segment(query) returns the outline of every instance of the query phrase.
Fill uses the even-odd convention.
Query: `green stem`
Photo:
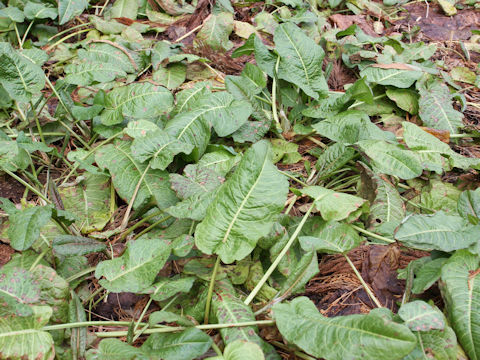
[[[86,29],[80,30],[79,31],[72,33],[62,38],[50,46],[45,49],[46,52],[48,52],[57,46],[70,38],[85,32],[87,32],[91,30],[90,28]],[[70,28],[69,30],[71,30]]]
[[[42,328],[43,331],[51,331],[65,329],[94,326],[129,326],[132,321],[86,321],[84,322],[68,323],[64,324],[48,325]],[[34,330],[37,331],[39,330]]]
[[[30,265],[29,271],[32,271],[38,264],[41,260],[46,254],[50,249],[48,246],[45,250],[43,250],[41,254],[39,254],[31,266]]]
[[[219,324],[208,324],[193,326],[200,330],[205,330],[220,329],[242,327],[256,326],[260,325],[269,326],[276,324],[274,320],[260,320],[254,321],[235,323]],[[148,329],[142,333],[144,334],[163,333],[167,333],[181,331],[185,330],[189,327],[177,326],[179,327],[165,327]],[[96,337],[119,337],[126,336],[129,331],[113,331],[111,332],[100,332],[96,333]],[[130,322],[127,323],[130,324]]]
[[[40,136],[42,143],[46,144],[42,130],[39,120],[39,119],[34,109],[34,105],[32,100],[31,99],[30,103],[36,124],[38,132]]]
[[[7,169],[3,168],[2,170],[9,175],[15,179],[27,188],[32,192],[48,203],[51,203],[51,201],[47,198],[39,191],[29,184],[12,172]]]
[[[272,111],[274,120],[277,126],[278,130],[282,131],[282,129],[278,115],[277,110],[276,95],[277,97],[277,77],[275,72],[272,83]],[[280,57],[277,57],[277,60],[275,68],[276,72],[278,71],[279,61],[280,63]]]
[[[80,278],[85,275],[95,271],[96,269],[96,267],[92,267],[85,269],[67,278],[66,281],[70,283],[71,282],[76,279]]]
[[[127,229],[122,235],[119,240],[121,241],[121,240],[125,239],[127,235],[133,231],[152,218],[162,214],[165,212],[161,210],[159,211],[147,216],[136,223]]]
[[[217,271],[220,264],[220,256],[217,255],[216,261],[212,272],[208,290],[206,303],[204,319],[204,324],[208,324],[210,311],[212,297],[213,295],[213,291],[215,283]]]
[[[284,171],[280,170],[278,170],[280,173],[284,175],[297,182],[303,186],[305,187],[309,186],[308,184],[296,178],[292,175],[291,175]]]
[[[356,102],[350,106],[349,105],[348,110],[363,104],[366,102],[363,101],[360,101]],[[381,95],[376,96],[372,99],[375,100],[376,100],[386,97],[386,94],[383,94]]]
[[[315,205],[312,202],[312,204],[303,217],[301,221],[292,235],[285,246],[271,265],[260,280],[252,291],[245,300],[244,302],[247,306],[252,301],[271,275],[290,248],[293,243],[302,229]]]
[[[89,21],[88,23],[84,23],[71,27],[70,27],[67,29],[58,33],[51,37],[47,40],[49,42],[55,38],[61,36],[66,33],[70,31],[74,30],[81,27],[87,26],[91,24]]]
[[[352,269],[364,288],[367,293],[370,297],[372,301],[376,304],[377,307],[382,308],[383,306],[375,296],[368,285],[364,280],[361,275],[358,271],[353,263],[347,255],[348,254],[343,254],[343,255]]]
[[[223,356],[222,352],[218,346],[213,340],[212,342],[211,348],[212,346],[212,348],[219,357],[222,357]]]
[[[151,166],[151,162],[150,162],[145,169],[136,185],[132,196],[125,213],[124,217],[120,226],[120,230],[124,230],[127,226],[132,208],[141,185],[147,173]]]
[[[18,31],[17,25],[14,21],[14,27],[17,38],[18,44],[21,50],[22,48],[23,50],[23,46],[21,38]]]
[[[26,30],[23,36],[22,41],[22,47],[24,43],[25,43],[27,35],[29,32],[34,23],[34,20],[32,20]]]
[[[153,228],[162,223],[166,221],[172,217],[172,216],[169,215],[159,220],[148,227],[140,232],[140,233],[135,236],[134,239],[136,239],[138,238],[149,231]]]
[[[353,224],[351,224],[351,227],[360,232],[373,238],[389,243],[395,243],[395,240],[390,239],[374,233],[357,226]]]

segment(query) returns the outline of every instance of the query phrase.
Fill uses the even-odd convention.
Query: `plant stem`
[[[252,301],[271,275],[287,252],[295,240],[302,229],[310,214],[314,207],[313,202],[312,204],[303,217],[301,221],[292,235],[285,246],[271,265],[260,280],[252,291],[245,300],[244,302],[247,306]]]
[[[377,234],[371,232],[355,225],[351,223],[351,227],[360,232],[373,238],[384,241],[388,243],[395,243],[395,240],[390,239]]]
[[[382,308],[383,306],[375,296],[372,291],[368,285],[364,280],[361,275],[358,271],[353,263],[347,255],[348,254],[343,254],[343,255],[352,269],[364,288],[367,293],[371,299],[375,304],[377,307]]]
[[[84,322],[80,322],[50,325],[45,326],[41,329],[44,331],[49,331],[65,329],[94,326],[129,326],[132,321],[86,321]],[[34,330],[37,331],[39,330]]]
[[[51,37],[47,40],[49,42],[55,38],[61,36],[66,33],[70,31],[74,30],[81,27],[87,26],[91,24],[89,21],[88,23],[84,23],[71,27],[70,27],[67,29],[58,33]]]
[[[85,269],[71,276],[66,279],[64,279],[68,282],[72,282],[72,281],[82,277],[83,276],[90,273],[95,271],[96,267],[91,267],[86,269]]]
[[[263,325],[266,326],[270,326],[275,324],[275,320],[257,320],[259,321],[254,321],[235,323],[198,325],[193,327],[202,330],[206,330],[219,329],[230,328],[243,327]],[[181,331],[188,329],[189,327],[180,326],[176,327],[164,327],[148,329],[142,333],[144,334],[163,333],[167,333]],[[111,332],[102,332],[96,333],[96,337],[121,337],[127,335],[128,331],[113,331]],[[129,324],[131,322],[124,322]]]
[[[23,47],[24,42],[25,43],[27,35],[29,32],[31,28],[34,23],[34,20],[32,20],[28,26],[23,36],[21,42]]]
[[[276,123],[278,131],[282,131],[282,129],[278,115],[277,110],[276,98],[277,88],[277,78],[276,73],[278,70],[279,63],[280,61],[280,57],[277,57],[277,60],[275,68],[275,72],[272,83],[272,111],[274,120]]]
[[[296,178],[292,175],[291,175],[284,171],[280,170],[278,170],[280,173],[284,175],[297,182],[303,186],[305,187],[309,186],[308,184]]]
[[[70,34],[62,38],[56,42],[45,49],[46,52],[48,52],[58,45],[62,43],[70,38],[85,32],[87,32],[91,30],[90,28],[86,29],[83,29],[76,32]],[[71,30],[70,28],[69,30]]]
[[[148,227],[140,232],[140,233],[135,236],[134,239],[136,239],[138,238],[149,231],[153,228],[162,223],[166,221],[172,217],[172,216],[169,215],[159,220]]]
[[[215,283],[217,271],[220,264],[220,256],[217,255],[217,256],[214,267],[212,272],[208,290],[206,303],[205,310],[204,320],[204,324],[208,324],[212,297],[213,295],[213,291]]]
[[[9,175],[15,179],[27,188],[32,192],[38,196],[43,200],[48,203],[51,204],[51,201],[46,197],[39,191],[29,184],[12,172],[7,169],[3,168],[2,170]]]
[[[120,229],[123,230],[127,227],[131,211],[137,195],[141,185],[142,184],[147,172],[150,168],[151,164],[151,161],[146,167],[139,180],[135,188],[132,196],[125,213],[124,217],[120,226]]]
[[[126,236],[137,228],[141,226],[141,225],[149,220],[154,217],[160,215],[165,212],[160,210],[152,214],[147,216],[136,223],[127,229],[121,236],[119,240],[122,240],[126,238]]]
[[[212,348],[219,357],[222,357],[223,356],[222,352],[218,346],[213,340],[212,342],[211,348],[212,346]]]

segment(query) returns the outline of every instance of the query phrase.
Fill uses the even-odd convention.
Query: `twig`
[[[383,306],[375,296],[372,291],[364,280],[361,275],[358,271],[353,263],[347,255],[348,254],[343,254],[343,255],[359,280],[367,293],[370,296],[371,300],[375,303],[377,307],[382,308]]]

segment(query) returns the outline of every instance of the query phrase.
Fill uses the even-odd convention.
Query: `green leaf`
[[[420,300],[416,300],[402,305],[398,312],[400,317],[411,330],[416,331],[442,330],[445,328],[445,324],[443,314],[441,311],[425,302]]]
[[[255,144],[246,152],[233,175],[223,184],[214,200],[208,208],[205,219],[197,226],[195,234],[195,242],[198,248],[205,253],[210,254],[214,253],[219,255],[224,263],[230,263],[236,260],[241,260],[253,250],[259,238],[268,234],[276,217],[283,208],[288,190],[288,182],[278,171],[271,161],[271,155],[269,145],[265,140]]]
[[[118,141],[116,143],[107,145],[97,152],[95,158],[98,165],[102,168],[107,168],[112,176],[112,182],[119,196],[127,202],[130,202],[135,191],[137,184],[141,182],[134,204],[135,209],[143,204],[153,198],[159,208],[164,209],[174,204],[177,200],[175,194],[170,188],[170,184],[168,180],[168,173],[162,170],[150,169],[145,173],[145,170],[148,165],[138,163],[134,160],[130,151],[130,142]]]
[[[138,9],[139,8],[137,0],[116,0],[112,7],[110,11],[112,18],[120,18],[122,17],[131,19],[136,21]]]
[[[27,102],[34,96],[39,95],[45,84],[45,76],[41,67],[21,56],[9,45],[5,47],[5,51],[0,51],[0,83],[10,96],[18,101]]]
[[[26,17],[30,20],[37,19],[44,19],[49,18],[53,20],[58,16],[56,9],[49,4],[37,3],[32,1],[28,1],[24,8],[24,13]]]
[[[427,290],[440,278],[443,265],[447,259],[445,258],[438,258],[428,262],[415,271],[415,277],[412,288],[412,293],[416,294],[420,294]]]
[[[364,198],[370,202],[370,212],[368,220],[369,228],[377,232],[385,234],[392,235],[395,229],[402,221],[405,217],[406,211],[404,203],[396,187],[384,177],[377,175],[366,166],[360,163],[362,167],[361,178],[361,186],[358,193]]]
[[[182,316],[175,313],[163,310],[159,311],[157,311],[153,313],[149,316],[149,324],[151,325],[155,325],[163,323],[170,323],[174,322],[182,326],[193,326],[194,324],[193,322]]]
[[[430,83],[426,82],[417,87],[420,93],[419,108],[419,115],[424,124],[429,127],[442,130],[446,130],[453,134],[458,133],[458,129],[464,127],[462,120],[463,118],[463,114],[453,108],[451,95],[447,85],[440,81],[435,81]]]
[[[301,190],[302,194],[308,195],[310,197],[314,200],[315,207],[319,210],[323,219],[327,221],[339,221],[347,218],[354,212],[365,204],[366,200],[349,194],[337,192],[320,186],[308,186]]]
[[[8,316],[12,315],[22,317],[28,316],[32,315],[32,309],[29,305],[36,303],[40,298],[40,287],[38,283],[35,283],[35,278],[31,272],[29,272],[22,268],[12,266],[7,269],[3,268],[0,272],[0,299],[3,305],[0,311],[0,316]]]
[[[110,177],[102,174],[100,175],[85,173],[85,179],[78,184],[58,188],[65,209],[76,215],[77,219],[76,224],[83,233],[89,233],[93,231],[101,231],[109,221],[111,216],[111,205]]]
[[[345,145],[349,145],[364,140],[394,140],[393,134],[382,130],[371,122],[369,117],[365,113],[354,110],[350,110],[330,117],[326,120],[321,121],[313,125],[313,127],[317,133],[334,141]]]
[[[95,240],[79,236],[65,235],[54,238],[52,245],[52,249],[55,255],[64,257],[81,255],[85,255],[91,253],[102,251],[106,248],[106,244]]]
[[[268,75],[273,78],[274,76],[274,71],[277,59],[277,56],[272,54],[269,50],[263,43],[260,37],[254,34],[254,48],[255,58],[256,62],[260,69]]]
[[[301,258],[294,268],[292,270],[290,275],[282,285],[278,293],[283,296],[286,294],[294,294],[298,292],[304,292],[304,287],[319,271],[317,253],[316,251],[310,251],[302,255]]]
[[[17,211],[10,216],[10,226],[8,230],[8,234],[12,248],[21,251],[29,249],[32,245],[39,237],[41,228],[49,221],[52,212],[51,207],[45,206],[36,206]]]
[[[458,200],[458,206],[457,204],[458,213],[464,218],[477,225],[480,220],[480,187],[475,190],[467,190],[462,192]]]
[[[341,168],[348,163],[348,161],[352,160],[355,154],[355,150],[340,143],[336,143],[329,146],[329,147],[318,154],[317,152],[311,154],[318,157],[317,161],[315,165],[319,179],[324,179],[337,170]]]
[[[161,85],[162,85],[169,89],[174,89],[178,87],[185,81],[186,77],[186,65],[179,63],[173,63],[169,64],[165,67],[159,67],[153,74],[153,80]]]
[[[106,95],[105,100],[105,109],[101,114],[100,119],[104,125],[113,125],[123,123],[124,117],[131,118],[153,118],[170,111],[173,104],[173,97],[171,93],[163,87],[152,84],[147,81],[142,83],[135,83],[115,88]]]
[[[199,164],[197,165],[187,165],[184,170],[184,175],[174,174],[170,174],[170,180],[172,188],[180,198],[185,199],[198,194],[208,193],[219,187],[225,180],[225,179],[216,172],[213,168],[204,167]]]
[[[242,340],[237,340],[230,343],[225,347],[224,351],[223,356],[221,356],[210,358],[210,360],[263,360],[265,359],[264,355],[260,346],[254,343]]]
[[[8,18],[13,22],[21,23],[23,22],[25,18],[24,13],[18,8],[13,6],[10,6],[0,9],[0,17],[4,17]]]
[[[447,252],[467,248],[478,241],[478,233],[480,230],[480,226],[474,226],[464,219],[458,216],[447,215],[442,210],[433,215],[413,215],[406,219],[395,234],[395,238],[399,241],[410,247],[426,250],[439,250]]]
[[[309,236],[303,236],[299,237],[299,241],[303,249],[306,251],[313,249],[321,253],[328,253],[332,254],[339,253],[345,253],[357,247],[362,241],[361,237],[358,234],[350,225],[334,221],[330,221],[323,224],[315,230],[315,232]]]
[[[412,179],[421,175],[423,170],[423,167],[419,160],[412,151],[402,149],[400,146],[388,143],[384,141],[367,140],[358,142],[357,144],[360,148],[371,160],[372,165],[380,172],[389,175],[395,175],[402,179]]]
[[[58,4],[59,24],[60,26],[66,23],[76,16],[80,15],[89,5],[89,0],[59,0]]]
[[[419,107],[418,102],[418,94],[414,90],[408,89],[401,89],[391,88],[386,90],[386,94],[388,98],[395,102],[399,108],[408,112],[413,115],[417,115]]]
[[[139,292],[150,286],[154,281],[157,274],[164,265],[170,254],[170,247],[166,242],[156,239],[155,240],[143,237],[135,241],[131,241],[127,243],[127,249],[122,256],[111,260],[102,261],[98,264],[95,272],[95,276],[103,287],[112,292]],[[99,279],[103,276],[106,279]]]
[[[173,160],[175,155],[182,153],[189,154],[193,149],[193,145],[181,142],[174,137],[162,130],[149,131],[145,136],[138,137],[132,142],[131,151],[134,160],[143,163],[149,160],[149,164],[152,169],[157,169],[164,170]]]
[[[381,85],[391,85],[400,88],[408,88],[414,84],[424,74],[420,71],[417,71],[414,67],[404,64],[399,64],[398,68],[384,68],[372,66],[367,67],[360,72],[360,77],[366,77],[366,80],[371,83],[375,83]],[[379,66],[386,66],[388,65],[379,64]]]
[[[173,360],[182,359],[189,360],[197,358],[205,353],[210,347],[212,343],[212,339],[206,334],[195,328],[190,328],[180,333],[154,334],[150,335],[141,347],[142,352],[146,354],[151,358],[160,358],[166,360]]]
[[[236,295],[234,288],[228,280],[216,281],[214,294],[212,297],[212,309],[217,319],[219,324],[233,324],[241,322],[255,321],[255,317],[250,307],[244,304]],[[258,334],[258,330],[256,326],[247,326],[249,327],[227,328],[220,329],[220,333],[225,344],[228,344],[238,340],[253,342],[261,347],[267,359],[275,360],[280,359],[271,345],[265,342]]]
[[[460,343],[468,356],[469,359],[474,360],[480,359],[480,295],[479,268],[480,262],[478,257],[471,254],[465,250],[461,250],[456,252],[445,264],[442,269],[442,274],[441,278],[443,283],[441,287],[442,296],[445,302],[448,317]]]
[[[312,301],[305,297],[299,297],[287,304],[276,304],[273,308],[274,316],[279,330],[286,340],[298,346],[311,355],[329,360],[351,360],[363,357],[370,360],[401,359],[414,349],[416,342],[416,338],[406,326],[389,321],[375,314],[363,315],[338,316],[333,318],[327,318],[320,314]]]
[[[52,310],[49,306],[36,307],[34,315],[27,317],[0,317],[0,346],[2,357],[6,359],[17,360],[49,360],[54,358],[53,338],[47,331],[42,331],[42,327],[47,324],[52,314]]]
[[[275,30],[274,39],[276,50],[280,56],[280,60],[278,68],[278,77],[296,85],[304,91],[309,96],[318,100],[319,93],[327,91],[328,87],[322,71],[322,63],[324,55],[324,50],[310,38],[299,28],[295,25],[291,23],[282,23]]]
[[[196,279],[195,277],[185,277],[181,278],[177,277],[171,278],[163,278],[158,282],[143,291],[144,294],[149,294],[152,299],[156,301],[162,301],[168,299],[177,294],[181,292],[188,293],[192,287]]]
[[[417,338],[417,347],[409,354],[402,360],[423,360],[431,358],[438,360],[452,360],[457,359],[457,343],[455,333],[448,325],[444,330],[434,330],[427,332],[416,332],[415,334]]]
[[[205,22],[195,38],[195,43],[199,45],[204,44],[209,46],[213,51],[228,51],[233,47],[233,43],[228,39],[233,30],[233,26],[234,22],[233,18],[233,14],[226,12],[221,12],[217,14],[212,14],[210,18]]]
[[[143,352],[139,349],[117,339],[105,339],[100,342],[97,349],[90,349],[86,354],[86,360],[109,360],[113,359],[124,360],[136,360],[142,358]]]

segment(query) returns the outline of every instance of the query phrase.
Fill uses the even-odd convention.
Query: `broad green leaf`
[[[256,344],[251,342],[241,340],[237,340],[230,343],[226,346],[224,351],[223,356],[213,357],[208,360],[264,360],[265,358],[263,353],[260,347]]]
[[[419,106],[418,103],[418,94],[414,90],[408,89],[401,89],[391,88],[386,90],[386,94],[388,98],[395,102],[399,108],[408,112],[413,115],[417,115]]]
[[[403,64],[397,64],[399,68],[382,68],[381,66],[387,66],[389,65],[379,64],[379,68],[374,66],[367,67],[360,72],[360,77],[366,77],[366,80],[371,83],[375,83],[381,85],[391,85],[400,88],[408,88],[414,84],[423,74],[422,72],[409,65]]]
[[[80,15],[89,5],[89,0],[59,0],[58,4],[59,24],[60,26],[66,23],[76,16]]]
[[[420,96],[419,105],[419,115],[424,124],[429,127],[442,130],[446,130],[453,134],[458,133],[458,129],[463,127],[463,114],[454,109],[452,103],[452,96],[446,84],[440,81],[435,81],[430,83],[426,82],[421,84],[418,88]]]
[[[277,56],[271,53],[267,47],[263,43],[260,37],[256,35],[254,37],[254,48],[255,58],[256,62],[260,69],[268,75],[273,78],[274,76],[274,70],[277,60]]]
[[[32,1],[28,1],[24,8],[24,13],[27,18],[31,20],[36,19],[44,19],[49,18],[53,20],[58,16],[56,9],[49,4],[45,3],[37,3]]]
[[[204,167],[199,164],[197,165],[190,164],[186,166],[184,170],[184,175],[174,174],[170,174],[170,180],[172,188],[180,198],[185,199],[197,194],[207,193],[219,187],[225,180],[225,178],[219,175],[213,168]]]
[[[191,219],[197,221],[201,221],[205,218],[207,210],[210,205],[217,195],[217,191],[214,190],[209,192],[198,193],[185,199],[170,207],[164,210],[169,214],[173,216],[178,218],[182,218]]]
[[[323,219],[327,221],[339,221],[347,218],[358,209],[362,207],[365,204],[366,200],[349,194],[338,192],[319,186],[310,186],[302,189],[301,192],[314,200],[315,207],[319,210]]]
[[[432,178],[426,186],[422,188],[418,196],[411,199],[411,202],[417,203],[426,208],[434,210],[441,210],[450,215],[457,215],[457,204],[461,192],[457,187],[450,183],[444,182],[439,179]]]
[[[16,212],[10,215],[10,226],[8,230],[8,234],[11,246],[16,250],[22,251],[30,248],[40,235],[40,230],[49,220],[52,212],[51,207],[45,206],[34,206]]]
[[[149,160],[149,166],[153,169],[157,169],[164,170],[173,160],[175,155],[182,153],[189,154],[193,149],[193,145],[182,142],[162,130],[149,131],[145,136],[137,137],[133,142],[131,148],[132,157],[137,161],[143,163]]]
[[[107,168],[112,176],[112,182],[119,196],[127,202],[130,202],[135,191],[137,184],[141,181],[139,189],[134,202],[134,208],[140,207],[143,203],[153,198],[160,209],[166,208],[174,204],[176,200],[174,193],[170,188],[170,184],[168,180],[168,173],[162,170],[150,169],[145,172],[148,165],[138,163],[134,160],[130,151],[130,142],[119,141],[115,143],[107,145],[97,152],[95,158],[98,165],[102,168]]]
[[[322,63],[324,55],[324,50],[310,38],[299,28],[295,25],[291,23],[283,23],[275,29],[274,39],[276,50],[280,56],[280,60],[278,68],[278,77],[296,85],[304,91],[309,96],[318,100],[319,93],[327,91],[328,87],[322,71]]]
[[[244,304],[242,300],[238,298],[232,285],[228,280],[216,281],[214,294],[212,297],[212,311],[214,312],[219,324],[232,324],[242,322],[254,321],[255,317],[250,307]],[[280,359],[271,345],[265,342],[258,334],[258,330],[256,326],[247,326],[249,327],[226,328],[220,329],[220,333],[225,344],[227,345],[237,340],[253,342],[261,347],[267,359],[275,360]]]
[[[448,326],[443,330],[434,330],[426,332],[422,331],[413,333],[417,336],[417,345],[415,349],[402,360],[424,360],[429,358],[439,360],[451,360],[460,359],[461,357],[457,357],[457,339],[453,330]]]
[[[240,154],[235,156],[233,154],[223,149],[220,149],[215,151],[207,153],[199,160],[198,165],[206,169],[211,169],[218,173],[221,176],[225,177],[235,165],[237,165],[241,158]]]
[[[330,221],[323,224],[312,234],[309,236],[303,236],[299,237],[299,241],[303,249],[306,251],[313,249],[321,253],[345,253],[357,247],[361,243],[362,239],[354,229],[350,225],[333,221]]]
[[[26,317],[12,316],[14,317],[0,317],[0,346],[2,358],[14,360],[49,360],[54,358],[53,338],[47,331],[42,331],[42,327],[47,324],[52,314],[52,310],[49,306],[36,307],[34,315]]]
[[[60,187],[58,190],[63,202],[65,209],[75,214],[78,219],[76,223],[82,233],[89,233],[93,231],[101,231],[111,218],[111,205],[110,177],[105,175],[98,175],[85,173],[85,179],[78,184],[65,187]]]
[[[44,87],[45,83],[45,76],[41,67],[21,56],[9,45],[0,50],[0,83],[10,96],[17,101],[28,102],[32,96],[37,96]]]
[[[459,197],[457,206],[458,212],[462,217],[477,225],[480,220],[480,187],[475,190],[467,190],[461,193],[460,197]]]
[[[310,251],[302,255],[301,258],[296,265],[294,269],[292,269],[291,273],[281,287],[278,294],[283,296],[286,294],[294,294],[300,292],[305,292],[304,287],[319,271],[317,255],[317,251]]]
[[[129,136],[135,139],[135,138],[144,137],[150,132],[154,132],[161,129],[158,125],[151,121],[145,120],[139,120],[135,121],[130,121],[127,125],[127,126],[124,130],[125,133]]]
[[[135,360],[142,359],[143,354],[141,350],[126,343],[120,340],[116,339],[103,339],[99,344],[97,349],[90,349],[86,354],[86,360],[109,360],[113,359],[122,360]]]
[[[79,236],[65,235],[56,237],[53,241],[52,246],[53,253],[57,256],[65,257],[81,255],[85,255],[90,253],[102,251],[106,248],[106,244],[93,239],[88,238]]]
[[[283,139],[272,139],[270,141],[272,145],[272,149],[273,157],[272,162],[276,163],[283,159],[283,164],[293,164],[298,162],[302,160],[301,156],[298,152],[299,145],[292,142],[289,142]]]
[[[112,260],[103,261],[97,265],[95,276],[103,287],[112,292],[139,292],[150,286],[154,281],[157,274],[164,265],[170,254],[170,246],[163,241],[158,239],[141,238],[135,241],[131,241],[127,243],[127,249],[123,255]],[[101,279],[102,275],[105,279]]]
[[[212,14],[210,18],[205,22],[195,39],[195,43],[199,45],[208,45],[213,51],[228,51],[233,47],[233,43],[228,39],[233,29],[233,14],[226,12],[221,12],[217,14]]]
[[[210,90],[211,85],[209,81],[199,82],[195,83],[192,87],[181,91],[176,94],[176,105],[175,112],[178,113],[186,111],[192,110],[197,100],[211,93]]]
[[[480,303],[479,260],[478,256],[474,256],[464,249],[456,252],[445,264],[442,269],[442,284],[441,288],[442,296],[445,302],[448,317],[460,343],[468,356],[469,359],[474,360],[480,359],[480,314],[479,305]]]
[[[321,121],[313,125],[313,127],[317,133],[339,143],[346,145],[354,144],[354,143],[365,140],[393,140],[394,137],[392,133],[383,131],[371,122],[368,116],[362,112],[354,110],[351,110],[337,114],[325,120]]]
[[[25,16],[23,12],[17,7],[13,6],[10,6],[0,9],[0,17],[5,17],[11,20],[12,22],[21,23],[25,20]]]
[[[193,322],[182,316],[175,313],[163,310],[159,311],[157,311],[153,313],[149,316],[149,324],[151,325],[155,325],[163,323],[171,323],[173,322],[179,324],[177,325],[186,326],[193,326],[194,324]]]
[[[423,167],[419,160],[412,151],[406,150],[397,145],[391,144],[384,141],[367,140],[365,141],[361,141],[357,144],[364,153],[370,158],[373,165],[380,172],[389,175],[397,176],[402,179],[412,179],[421,175],[423,170]]]
[[[311,355],[329,360],[350,360],[364,358],[373,360],[400,359],[412,351],[416,344],[416,338],[406,326],[392,322],[375,314],[340,316],[332,318],[322,316],[312,301],[305,297],[299,297],[287,304],[276,304],[273,308],[274,316],[279,330],[287,341],[293,343]]]
[[[394,236],[397,240],[410,247],[426,250],[439,250],[447,252],[467,248],[478,241],[478,234],[480,230],[480,226],[474,226],[464,219],[458,216],[445,214],[442,210],[433,215],[413,215],[407,218],[402,224]]]
[[[207,334],[195,328],[190,328],[179,333],[153,334],[144,342],[140,349],[151,358],[157,358],[167,360],[173,360],[182,359],[189,360],[197,358],[205,353],[211,346],[212,340]]]
[[[169,64],[164,67],[160,66],[153,74],[153,80],[161,85],[162,85],[169,89],[174,89],[181,85],[185,81],[186,77],[186,67],[183,63],[176,63]]]
[[[162,114],[168,113],[171,109],[173,104],[173,97],[171,93],[163,87],[146,82],[141,83],[134,83],[114,89],[107,94],[105,98],[105,109],[101,114],[100,119],[104,125],[115,125],[123,122],[125,117],[130,118],[154,118]]]
[[[198,248],[205,253],[210,254],[215,253],[219,255],[224,263],[230,263],[236,260],[241,260],[253,250],[259,238],[268,234],[276,217],[284,206],[288,189],[288,183],[272,163],[269,145],[265,140],[255,144],[246,152],[233,175],[220,188],[215,199],[208,207],[206,217],[197,227],[195,234],[195,242]]]
[[[264,275],[264,272],[262,264],[260,261],[255,261],[249,268],[249,272],[247,278],[245,282],[245,287],[248,291],[252,291],[259,282],[260,282]],[[262,302],[272,300],[277,294],[279,292],[268,284],[264,284],[260,289],[255,297],[257,300]]]
[[[0,316],[16,316],[23,317],[32,315],[32,309],[29,305],[36,303],[40,298],[40,287],[38,283],[35,283],[35,278],[31,272],[19,267],[11,267],[7,269],[5,268],[0,271],[0,299],[3,305],[0,311]]]
[[[178,278],[172,277],[174,278],[163,278],[158,282],[143,291],[144,294],[149,294],[152,299],[156,301],[162,301],[167,299],[181,292],[188,293],[192,287],[194,282],[197,279],[194,277],[188,277]]]
[[[414,331],[422,331],[426,332],[432,330],[443,330],[445,327],[444,317],[442,312],[437,308],[435,308],[423,301],[419,300],[416,300],[402,305],[398,312],[399,316],[410,329]]]
[[[116,0],[111,9],[110,8],[110,13],[112,18],[120,18],[122,17],[131,19],[136,21],[138,9],[139,8],[137,0]]]
[[[184,234],[176,238],[172,243],[172,251],[173,255],[180,257],[185,257],[190,253],[193,248],[194,244],[194,237],[190,235]]]
[[[392,235],[395,229],[401,222],[405,218],[406,212],[404,203],[397,189],[386,177],[376,174],[363,164],[362,164],[361,182],[361,186],[358,193],[364,198],[370,202],[370,212],[368,220],[369,228],[377,232]]]
[[[440,278],[441,274],[441,270],[447,258],[438,258],[428,262],[415,271],[415,277],[412,288],[412,293],[416,294],[420,294],[427,290]]]

